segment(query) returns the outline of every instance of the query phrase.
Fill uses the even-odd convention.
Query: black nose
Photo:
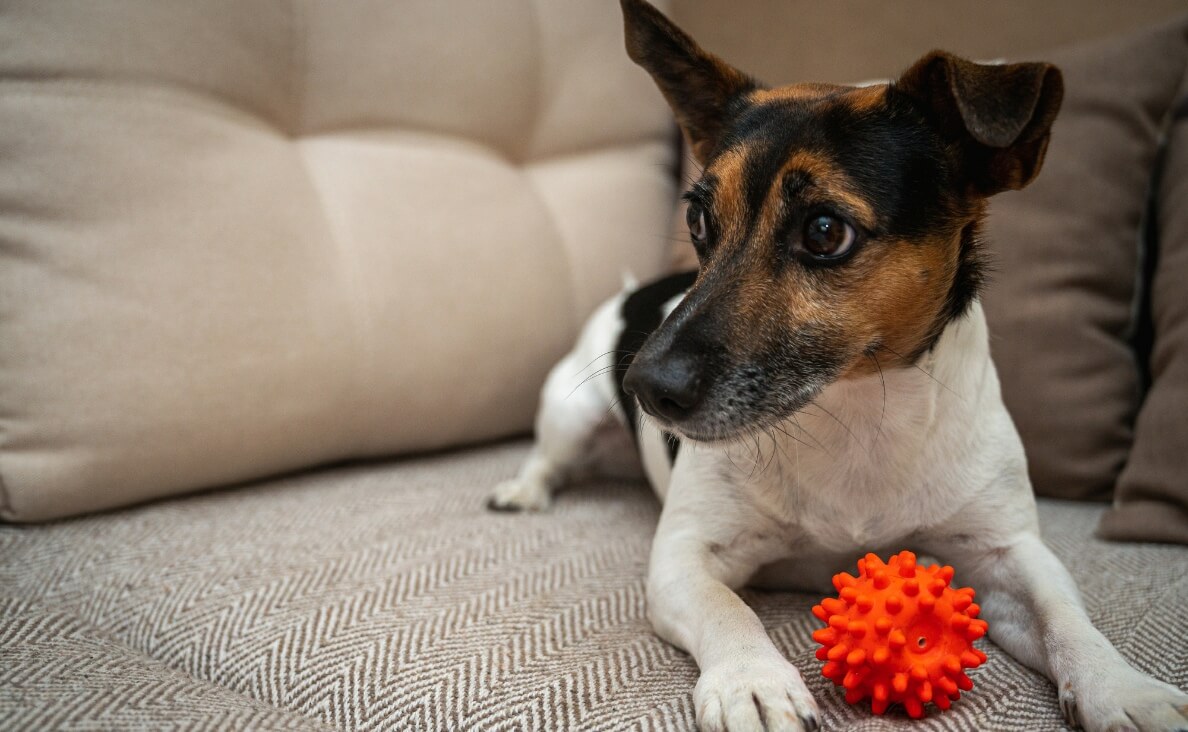
[[[705,385],[696,359],[684,356],[671,356],[657,361],[635,361],[624,378],[624,390],[629,394],[635,395],[647,413],[675,422],[685,419],[700,404],[705,392]]]

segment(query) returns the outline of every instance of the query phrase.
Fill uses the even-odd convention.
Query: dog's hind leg
[[[614,368],[614,348],[621,326],[622,294],[603,304],[587,322],[574,349],[552,369],[543,388],[535,424],[536,443],[516,476],[497,485],[488,504],[492,510],[543,510],[550,504],[553,492],[561,487],[592,459],[594,437],[601,427],[612,425],[618,428],[620,415],[616,413],[616,396]]]

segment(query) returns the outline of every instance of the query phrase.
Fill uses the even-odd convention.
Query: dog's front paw
[[[1070,724],[1079,725],[1088,732],[1188,732],[1188,694],[1172,686],[1136,672],[1130,670],[1115,677],[1104,673],[1097,683],[1085,685],[1079,688],[1066,684],[1060,695],[1061,706]]]
[[[701,676],[694,690],[694,700],[699,727],[705,732],[748,732],[755,730],[774,732],[813,732],[819,728],[819,711],[799,672],[783,658],[762,661],[745,660],[708,669]]]
[[[500,511],[520,511],[524,510],[539,511],[546,509],[550,505],[551,497],[548,487],[538,482],[517,477],[500,483],[496,486],[487,504],[490,509]]]

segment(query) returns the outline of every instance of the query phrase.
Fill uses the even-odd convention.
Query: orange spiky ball
[[[874,714],[881,714],[893,703],[901,703],[911,718],[924,717],[924,705],[931,702],[944,711],[974,684],[962,670],[977,667],[988,658],[971,644],[986,633],[987,623],[977,617],[980,611],[971,588],[952,589],[949,585],[955,571],[949,566],[919,566],[914,553],[904,550],[885,563],[873,553],[858,561],[859,577],[842,572],[832,579],[839,596],[825,599],[811,611],[828,626],[814,631],[813,639],[822,645],[815,655],[825,663],[821,674],[844,688],[846,702],[853,704],[869,697]]]

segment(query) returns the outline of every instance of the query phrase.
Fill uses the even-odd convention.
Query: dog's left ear
[[[1050,136],[1050,128],[1058,113],[1063,96],[1062,74],[1057,67],[1044,63],[1024,63],[997,65],[977,64],[941,51],[926,54],[893,85],[925,106],[943,135],[962,144],[966,174],[971,184],[985,196],[1009,189],[1021,189],[1030,183],[1040,171]]]
[[[731,104],[746,92],[758,87],[754,80],[703,49],[684,32],[645,0],[621,0],[624,21],[626,48],[631,59],[650,73],[671,107],[699,162],[705,164],[724,135],[731,116]]]

